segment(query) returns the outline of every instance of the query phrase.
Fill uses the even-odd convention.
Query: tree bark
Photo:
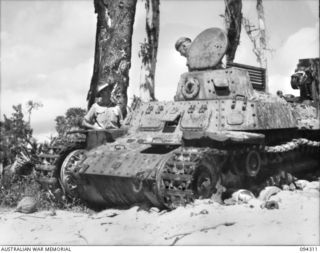
[[[262,0],[257,0],[257,4],[256,7],[258,15],[259,32],[260,32],[259,40],[260,44],[261,56],[260,55],[261,63],[261,67],[266,68],[267,68],[267,61],[265,53],[267,48],[266,43],[266,37],[265,24],[264,11],[262,3]]]
[[[144,43],[141,44],[139,55],[142,60],[141,70],[140,77],[140,99],[145,102],[155,100],[154,83],[155,85],[155,74],[157,57],[160,19],[159,18],[159,10],[160,0],[145,0],[146,16],[146,28],[147,38]]]
[[[242,18],[242,0],[225,0],[225,6],[226,4],[225,13],[225,22],[228,38],[229,43],[228,48],[226,54],[227,58],[227,62],[233,62],[233,61],[235,57],[236,51],[240,41],[241,28]]]
[[[265,91],[267,92],[269,91],[268,84],[268,74],[267,59],[266,54],[267,48],[266,35],[265,20],[264,13],[264,9],[262,4],[262,0],[257,0],[257,4],[256,7],[258,14],[258,20],[260,36],[259,35],[260,49],[260,53],[261,53],[260,57],[261,63],[260,62],[261,67],[265,68],[266,83],[266,87]]]
[[[127,89],[129,82],[129,73],[131,58],[131,50],[133,27],[137,0],[94,0],[95,13],[97,13],[97,20],[96,41],[93,74],[87,100],[88,100],[88,109],[94,103],[97,91],[97,87],[108,83],[113,90],[112,94],[116,97],[121,97],[121,105],[124,115],[126,114],[127,96]]]

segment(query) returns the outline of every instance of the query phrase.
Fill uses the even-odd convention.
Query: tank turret
[[[250,82],[250,77],[249,73],[246,69],[237,67],[230,67],[226,68],[222,66],[222,59],[226,52],[228,45],[228,41],[226,33],[222,30],[218,28],[209,28],[199,34],[191,44],[187,57],[187,64],[189,68],[189,72],[183,74],[180,79],[175,98],[176,101],[191,100],[207,100],[239,96],[240,97],[253,97],[253,87]]]

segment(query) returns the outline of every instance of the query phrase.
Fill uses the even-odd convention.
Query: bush
[[[19,202],[23,197],[30,196],[34,197],[38,203],[38,210],[63,209],[78,212],[90,212],[86,205],[78,199],[67,200],[61,193],[59,197],[57,193],[52,191],[43,189],[36,179],[35,175],[33,174],[26,176],[12,175],[7,172],[1,180],[0,189],[0,207],[16,207]]]
[[[18,203],[23,197],[27,196],[31,196],[35,198],[38,202],[38,207],[42,209],[46,209],[52,207],[49,199],[45,197],[45,191],[41,190],[40,186],[35,179],[33,174],[27,176],[11,175],[7,175],[5,174],[1,181],[0,198],[0,206],[12,207],[16,207]]]

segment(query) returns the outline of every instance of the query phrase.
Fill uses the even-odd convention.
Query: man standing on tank
[[[114,103],[111,99],[112,87],[107,84],[98,86],[96,102],[92,105],[90,109],[84,117],[82,124],[85,128],[97,130],[106,129],[115,129],[120,127],[123,119],[121,109],[119,105]]]
[[[180,52],[181,56],[183,56],[187,58],[189,54],[189,49],[191,45],[191,41],[192,42],[190,38],[184,37],[180,37],[182,38],[179,38],[175,44],[175,47],[178,52]]]
[[[189,52],[189,48],[190,48],[192,42],[190,38],[186,37],[182,37],[178,39],[175,44],[175,49],[179,52],[181,56],[185,57],[187,60],[188,61]],[[187,66],[189,70],[190,70],[188,62],[187,61]]]
[[[188,61],[190,46],[191,48],[192,41],[190,38],[186,37],[182,37],[178,39],[175,44],[175,49],[179,52],[181,56],[185,57],[187,59],[187,63],[188,71],[191,71]],[[220,60],[220,61],[216,66],[215,68],[217,69],[224,68],[223,65],[222,60]]]

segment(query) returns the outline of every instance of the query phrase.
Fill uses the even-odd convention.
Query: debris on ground
[[[248,202],[231,206],[221,205],[209,199],[197,200],[195,205],[188,205],[169,211],[160,209],[158,214],[158,208],[150,208],[148,212],[138,211],[138,205],[128,209],[118,209],[112,208],[88,214],[87,212],[76,212],[72,209],[62,210],[55,208],[42,211],[40,206],[36,214],[22,214],[12,212],[13,209],[0,209],[0,244],[47,244],[82,245],[86,243],[93,245],[222,245],[286,245],[305,244],[319,245],[319,182],[309,182],[304,190],[288,191],[281,191],[269,197],[268,201],[263,201],[257,198],[252,198]],[[301,231],[308,231],[302,234]],[[189,216],[193,213],[193,218]]]
[[[26,197],[25,197],[20,201],[19,202],[16,209],[15,208],[15,212],[19,212],[29,214],[29,213],[33,213],[37,211],[37,200],[33,197],[28,196]]]
[[[320,181],[314,181],[312,182],[308,182],[308,183],[304,189],[302,190],[306,191],[311,190],[315,190],[319,191],[320,187]]]
[[[250,208],[260,208],[262,203],[262,201],[256,198],[252,198],[254,199],[251,199],[247,202],[249,203],[247,203]]]
[[[209,211],[205,209],[202,210],[198,213],[191,212],[190,215],[190,217],[201,215],[205,215],[209,214]]]
[[[116,216],[120,214],[121,212],[120,210],[112,209],[107,209],[92,215],[91,218],[96,219],[101,219],[107,217],[111,218]]]
[[[308,184],[309,182],[306,180],[297,180],[296,182],[295,180],[295,184],[297,188],[298,189],[303,190]]]
[[[226,188],[222,185],[221,184],[220,179],[217,183],[216,188],[217,189],[215,193],[211,196],[211,200],[217,203],[222,204],[223,204],[222,195],[225,191],[226,193]]]
[[[281,189],[279,187],[273,186],[268,186],[264,188],[260,193],[258,198],[263,201],[267,201],[269,200],[271,196],[275,195],[280,192],[281,192]]]
[[[241,189],[237,191],[232,194],[232,198],[238,203],[248,203],[250,200],[255,198],[254,194],[248,190],[242,189]]]
[[[289,185],[284,184],[283,186],[282,184],[282,190],[285,191],[289,191],[290,190]]]
[[[201,210],[199,214],[209,214],[208,210],[204,209],[202,210]]]
[[[56,210],[55,209],[51,209],[48,214],[50,216],[56,216],[57,214],[56,215]]]
[[[149,212],[158,213],[160,212],[159,208],[155,207],[153,207],[149,209]]]
[[[275,209],[279,209],[279,205],[277,201],[271,200],[269,200],[267,201],[261,205],[261,208],[265,208],[270,210]]]
[[[296,190],[296,187],[294,183],[291,183],[289,186],[289,190],[292,191]]]

